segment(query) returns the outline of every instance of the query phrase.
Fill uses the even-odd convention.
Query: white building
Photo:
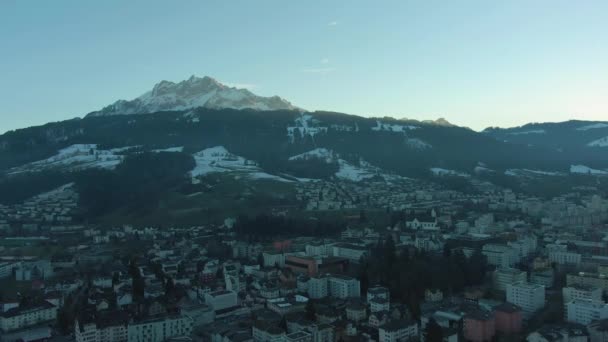
[[[436,219],[432,220],[425,221],[421,221],[416,218],[414,218],[414,219],[410,221],[406,221],[406,227],[413,230],[419,230],[419,229],[431,231],[435,231],[439,230],[439,226],[438,223]]]
[[[377,298],[373,298],[373,299],[369,301],[370,309],[372,313],[385,311],[389,311],[390,307],[390,301],[384,298],[379,297]]]
[[[326,298],[329,294],[329,290],[327,277],[313,277],[309,279],[307,283],[308,285],[308,294],[310,298],[315,299]]]
[[[327,256],[332,255],[333,245],[334,244],[326,243],[310,243],[312,244],[307,244],[305,248],[306,254],[308,256]]]
[[[118,316],[110,317],[105,317],[86,322],[76,320],[74,328],[75,332],[74,335],[76,342],[106,342],[127,341],[127,335],[128,313],[126,316],[116,317]]]
[[[350,277],[338,275],[328,275],[310,278],[308,282],[308,294],[310,298],[316,299],[330,297],[343,299],[356,297],[360,297],[360,282],[358,279]]]
[[[563,251],[553,251],[548,253],[548,257],[550,261],[556,263],[560,265],[579,265],[582,258],[581,254],[573,252]]]
[[[20,262],[0,262],[0,279],[2,279],[12,277],[13,273],[13,270],[20,267]]]
[[[580,299],[571,301],[566,304],[567,309],[566,313],[567,321],[572,323],[576,323],[586,325],[595,320],[608,318],[608,304],[601,301]]]
[[[411,338],[418,337],[419,334],[418,329],[418,324],[414,321],[398,320],[394,320],[390,322],[380,326],[378,332],[379,330],[379,342],[391,342],[406,341]]]
[[[232,307],[237,306],[238,302],[237,293],[232,291],[222,290],[211,292],[209,293],[205,293],[205,303],[209,305],[216,311],[217,311]]]
[[[583,300],[602,301],[602,289],[595,287],[587,285],[573,285],[566,287],[562,288],[562,292],[564,307],[564,313],[568,312],[567,311],[567,304],[572,301]]]
[[[501,291],[505,291],[508,285],[526,281],[527,276],[526,272],[522,271],[518,269],[510,268],[502,268],[500,267],[494,271],[493,276],[493,284],[494,288]]]
[[[364,247],[352,244],[341,243],[333,246],[332,251],[333,256],[338,257],[342,257],[348,259],[353,262],[359,262],[361,258],[367,254],[367,249]]]
[[[285,265],[285,254],[280,252],[265,252],[262,254],[263,258],[264,266],[267,267],[273,267],[278,265],[280,267],[284,267]]]
[[[522,308],[522,312],[525,319],[529,318],[534,313],[545,306],[545,287],[541,285],[532,284],[524,282],[513,284],[507,284],[506,301],[513,304],[517,305]]]
[[[383,298],[390,301],[390,294],[388,288],[380,286],[376,286],[368,289],[367,294],[367,302],[370,302],[372,299],[377,298]]]
[[[190,336],[192,330],[193,322],[191,318],[183,315],[161,315],[130,323],[128,324],[127,339],[128,342],[161,342],[172,337]]]
[[[506,245],[496,244],[485,244],[482,249],[482,253],[487,259],[488,264],[500,267],[508,268],[511,267],[520,260],[519,254],[518,250],[512,247]]]
[[[359,298],[361,293],[360,288],[360,282],[358,279],[346,276],[334,275],[328,276],[329,292],[331,297],[336,298],[344,299],[349,298]]]
[[[46,301],[42,301],[42,302],[30,305],[17,307],[8,310],[0,314],[0,330],[6,332],[33,326],[41,323],[54,321],[57,317],[57,307],[54,305]]]

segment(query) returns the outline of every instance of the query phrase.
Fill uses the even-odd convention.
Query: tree
[[[305,317],[310,321],[316,321],[316,308],[313,302],[309,299],[306,305],[305,310]]]
[[[168,277],[166,282],[165,285],[165,295],[168,297],[172,296],[175,292],[175,286],[174,282],[172,278]]]
[[[425,342],[442,342],[443,340],[443,331],[441,327],[435,320],[434,318],[431,318],[427,324],[424,334],[425,338]]]
[[[367,218],[366,214],[364,210],[361,210],[359,214],[359,222],[362,223],[366,223],[368,219]]]
[[[133,297],[135,298],[142,299],[144,298],[145,290],[145,280],[140,276],[133,278]]]
[[[115,286],[119,283],[119,274],[118,272],[114,272],[112,278],[112,285]]]
[[[59,309],[57,313],[57,324],[59,329],[62,334],[67,335],[70,331],[70,323],[67,311],[66,312],[67,308],[63,307],[64,308]]]

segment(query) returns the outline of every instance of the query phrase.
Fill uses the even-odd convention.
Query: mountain
[[[571,120],[571,121],[552,123],[532,123],[517,127],[511,128],[498,128],[492,127],[485,129],[482,133],[504,142],[519,144],[541,146],[561,151],[567,153],[603,153],[604,159],[608,150],[608,122]]]
[[[277,96],[269,97],[258,96],[246,89],[239,89],[227,86],[208,76],[201,78],[193,76],[186,80],[176,83],[164,80],[154,86],[152,90],[133,100],[120,100],[100,110],[88,114],[87,116],[103,116],[153,113],[163,111],[177,111],[193,109],[199,107],[217,109],[227,108],[236,109],[251,109],[267,111],[280,110],[300,110],[289,102]]]
[[[172,203],[180,210],[182,201],[189,203],[190,209],[214,203],[215,208],[231,207],[237,203],[243,207],[284,202],[296,188],[320,180],[342,184],[374,186],[378,181],[393,189],[410,182],[450,188],[459,191],[484,191],[483,184],[492,184],[535,195],[554,196],[582,186],[603,185],[608,174],[607,141],[608,123],[579,121],[532,124],[510,129],[489,128],[481,132],[453,125],[444,119],[429,121],[366,117],[326,111],[306,112],[279,98],[258,97],[246,90],[227,87],[212,79],[194,77],[179,83],[161,82],[150,92],[132,101],[120,101],[85,117],[7,132],[0,136],[0,204],[20,203],[29,198],[73,183],[85,207],[94,215],[108,214],[135,205],[134,212],[142,212]],[[260,194],[265,200],[246,200],[247,194]]]
[[[580,138],[580,147],[557,149],[550,140],[527,142],[522,138],[550,135],[553,129],[538,124],[509,131],[492,129],[479,133],[467,128],[431,122],[410,121],[387,118],[368,118],[334,112],[300,112],[289,109],[270,111],[247,109],[216,109],[200,108],[138,115],[96,115],[19,130],[0,135],[0,174],[10,175],[49,170],[76,171],[92,168],[114,168],[129,154],[145,152],[182,152],[198,158],[197,153],[213,147],[225,147],[227,156],[221,164],[235,156],[237,164],[255,165],[255,171],[304,178],[334,177],[344,168],[366,169],[367,174],[393,175],[415,178],[449,175],[477,174],[481,165],[503,175],[508,170],[534,170],[543,172],[568,174],[573,166],[581,165],[596,170],[604,170],[608,168],[605,148],[586,145],[602,137],[604,128],[597,122],[577,122],[570,131],[573,136],[592,133],[596,135]],[[313,158],[291,158],[313,150],[330,152],[334,156],[331,163]],[[557,136],[554,142],[565,145]],[[522,174],[516,171],[506,175]],[[437,173],[436,170],[451,170]],[[548,133],[534,133],[543,130]]]

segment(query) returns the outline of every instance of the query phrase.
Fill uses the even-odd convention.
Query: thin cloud
[[[305,73],[320,74],[327,74],[332,72],[336,69],[332,67],[323,67],[321,68],[307,68],[300,70]]]
[[[328,23],[328,26],[336,26],[340,23],[337,21],[332,21]]]
[[[241,89],[245,89],[252,90],[258,88],[258,85],[249,83],[235,83],[225,82],[224,84],[227,86],[236,88]]]
[[[329,59],[328,58],[325,58],[321,59],[320,63],[323,64],[327,64],[329,63]]]

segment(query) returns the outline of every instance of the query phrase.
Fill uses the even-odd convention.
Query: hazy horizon
[[[512,127],[532,122],[556,122],[570,120],[608,120],[608,44],[608,26],[603,17],[608,11],[608,3],[599,1],[580,3],[557,1],[490,3],[479,1],[448,3],[431,1],[422,3],[391,1],[381,6],[366,2],[301,3],[239,1],[211,3],[192,1],[169,3],[157,1],[127,3],[116,1],[85,3],[75,1],[37,2],[34,7],[30,1],[9,1],[0,3],[0,38],[6,51],[0,66],[0,134],[10,130],[83,116],[121,99],[131,100],[149,90],[161,80],[180,81],[193,75],[212,77],[225,84],[247,88],[262,96],[277,95],[302,108],[369,116],[433,120],[442,117],[455,124],[481,130],[489,126]]]

